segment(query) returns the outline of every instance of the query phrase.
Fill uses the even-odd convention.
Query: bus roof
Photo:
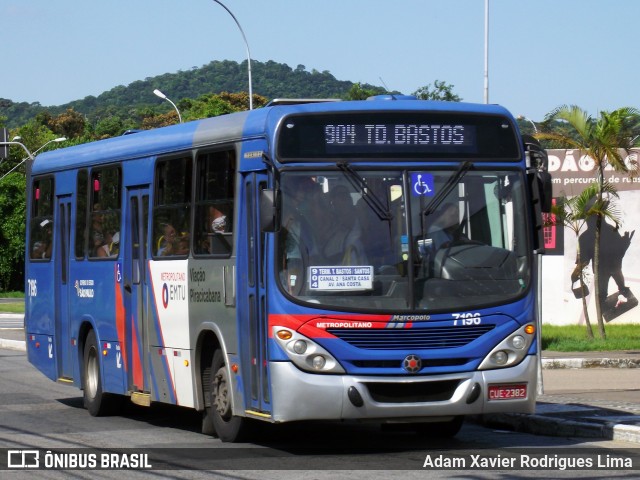
[[[360,101],[298,103],[277,105],[174,125],[155,129],[136,132],[121,136],[41,153],[36,158],[32,167],[32,175],[76,167],[173,153],[223,142],[238,141],[243,138],[271,137],[281,118],[291,114],[333,112],[346,112],[425,111],[512,116],[504,107],[493,105],[408,99],[402,96],[385,95]]]

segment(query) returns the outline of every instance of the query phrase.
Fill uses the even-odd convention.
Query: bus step
[[[150,394],[146,393],[138,392],[133,392],[131,395],[131,400],[134,404],[145,407],[150,407],[151,403]]]
[[[245,414],[249,417],[260,418],[258,419],[267,420],[271,420],[271,417],[272,418],[270,413],[262,412],[251,410],[245,410]]]
[[[72,378],[66,377],[60,377],[57,379],[57,383],[61,383],[66,384],[73,383],[74,380]]]

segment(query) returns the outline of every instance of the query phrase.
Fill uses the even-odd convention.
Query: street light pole
[[[251,58],[248,41],[247,40],[244,32],[239,22],[233,13],[219,0],[212,0],[218,4],[228,12],[235,22],[239,29],[244,41],[246,49],[248,64],[248,72],[249,94],[249,109],[252,110],[253,108],[253,95],[252,86],[251,63]]]
[[[177,107],[173,101],[168,98],[165,94],[158,89],[154,89],[153,93],[160,98],[169,102],[174,108],[177,113],[179,120],[180,123],[183,123],[181,115]]]
[[[29,151],[25,145],[17,140],[21,140],[21,138],[16,136],[9,142],[0,142],[0,145],[4,145],[8,146],[15,145],[19,146],[26,152],[28,156],[27,158],[34,160],[33,159],[33,154]],[[26,159],[22,160],[25,161]]]
[[[65,137],[59,137],[48,141],[45,143],[40,147],[33,152],[33,153],[34,158],[36,154],[49,144],[54,142],[57,143],[62,142],[67,140],[67,138]]]
[[[0,142],[1,144],[12,145],[18,145],[22,147],[25,151],[27,153],[27,157],[26,157],[0,178],[0,181],[15,170],[20,166],[27,160],[33,161],[36,154],[49,144],[55,142],[60,142],[68,140],[66,137],[59,137],[48,141],[32,153],[21,143],[16,141],[8,142]]]
[[[517,118],[518,120],[527,121],[532,124],[535,133],[537,134],[538,132],[538,130],[534,122],[525,116],[523,115],[519,115]]]
[[[485,27],[484,50],[484,64],[485,62],[484,71],[484,103],[487,104],[489,103],[489,64],[488,66],[489,58],[489,0],[485,0]]]

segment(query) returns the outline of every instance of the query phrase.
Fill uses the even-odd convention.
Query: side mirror
[[[275,189],[262,189],[260,192],[259,204],[260,212],[260,228],[262,232],[274,232],[278,229],[276,227],[277,205],[277,194]]]
[[[529,175],[534,198],[534,202],[538,201],[541,212],[550,213],[552,206],[552,183],[551,176],[548,172],[548,154],[537,139],[529,135],[523,135],[522,137],[527,159],[527,168]]]
[[[550,213],[552,208],[552,181],[551,174],[546,171],[538,171],[536,174],[536,179],[538,183],[538,187],[540,192],[541,211],[545,213]]]
[[[544,253],[544,235],[543,237],[544,222],[543,213],[550,213],[552,209],[552,185],[551,176],[548,172],[534,171],[528,173],[528,177],[532,196],[531,200],[533,205],[534,243],[534,251],[537,253]]]

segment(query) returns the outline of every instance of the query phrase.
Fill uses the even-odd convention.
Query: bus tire
[[[247,419],[233,415],[231,392],[231,384],[228,372],[222,351],[218,349],[213,356],[211,368],[209,389],[210,401],[205,414],[205,419],[211,422],[215,431],[215,435],[223,442],[237,442],[242,441],[246,433],[247,427]]]
[[[92,416],[104,416],[116,413],[122,405],[122,397],[103,392],[100,359],[100,351],[94,330],[91,330],[87,336],[84,348],[83,377],[83,398],[84,406]]]

